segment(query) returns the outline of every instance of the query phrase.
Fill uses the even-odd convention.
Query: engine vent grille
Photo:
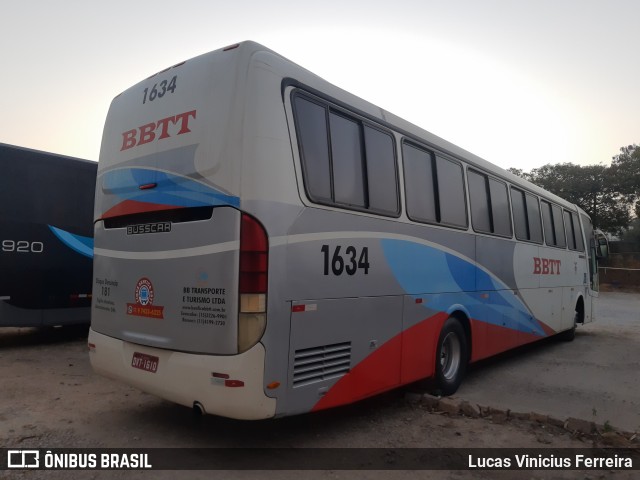
[[[350,371],[351,355],[351,341],[337,344],[296,350],[294,360],[293,386],[298,387],[342,376]]]

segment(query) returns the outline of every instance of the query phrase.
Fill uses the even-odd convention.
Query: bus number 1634
[[[323,245],[321,249],[324,260],[324,275],[329,275],[330,270],[336,276],[342,275],[345,271],[349,275],[354,275],[359,270],[363,270],[363,274],[368,274],[370,266],[368,258],[368,247],[363,247],[359,254],[357,248],[353,246],[347,246],[344,250],[344,257],[341,253],[342,247],[337,245],[331,254],[329,245]]]

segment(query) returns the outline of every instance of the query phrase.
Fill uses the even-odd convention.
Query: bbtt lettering
[[[188,112],[183,113],[146,124],[134,129],[121,133],[123,137],[121,151],[122,151],[158,140],[165,139],[176,135],[180,135],[191,132],[189,125],[189,120],[196,117],[196,109]]]
[[[560,275],[561,260],[541,258],[537,257],[533,257],[534,265],[533,275]]]

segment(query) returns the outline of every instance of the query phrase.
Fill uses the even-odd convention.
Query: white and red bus
[[[432,376],[443,395],[453,393],[460,383],[468,363],[556,334],[572,339],[576,325],[592,321],[597,275],[594,236],[589,218],[579,208],[331,84],[261,45],[247,41],[174,65],[128,89],[113,100],[104,129],[95,202],[94,296],[89,344],[94,370],[172,401],[210,413],[234,418],[257,419],[309,412],[348,403]]]

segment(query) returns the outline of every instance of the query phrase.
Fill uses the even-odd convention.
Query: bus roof
[[[55,157],[58,159],[75,161],[90,164],[95,164],[98,162],[91,160],[83,159],[75,157],[39,150],[3,143],[0,143],[0,152],[2,151],[11,150],[15,151],[22,152],[26,155],[34,155],[51,157]]]

